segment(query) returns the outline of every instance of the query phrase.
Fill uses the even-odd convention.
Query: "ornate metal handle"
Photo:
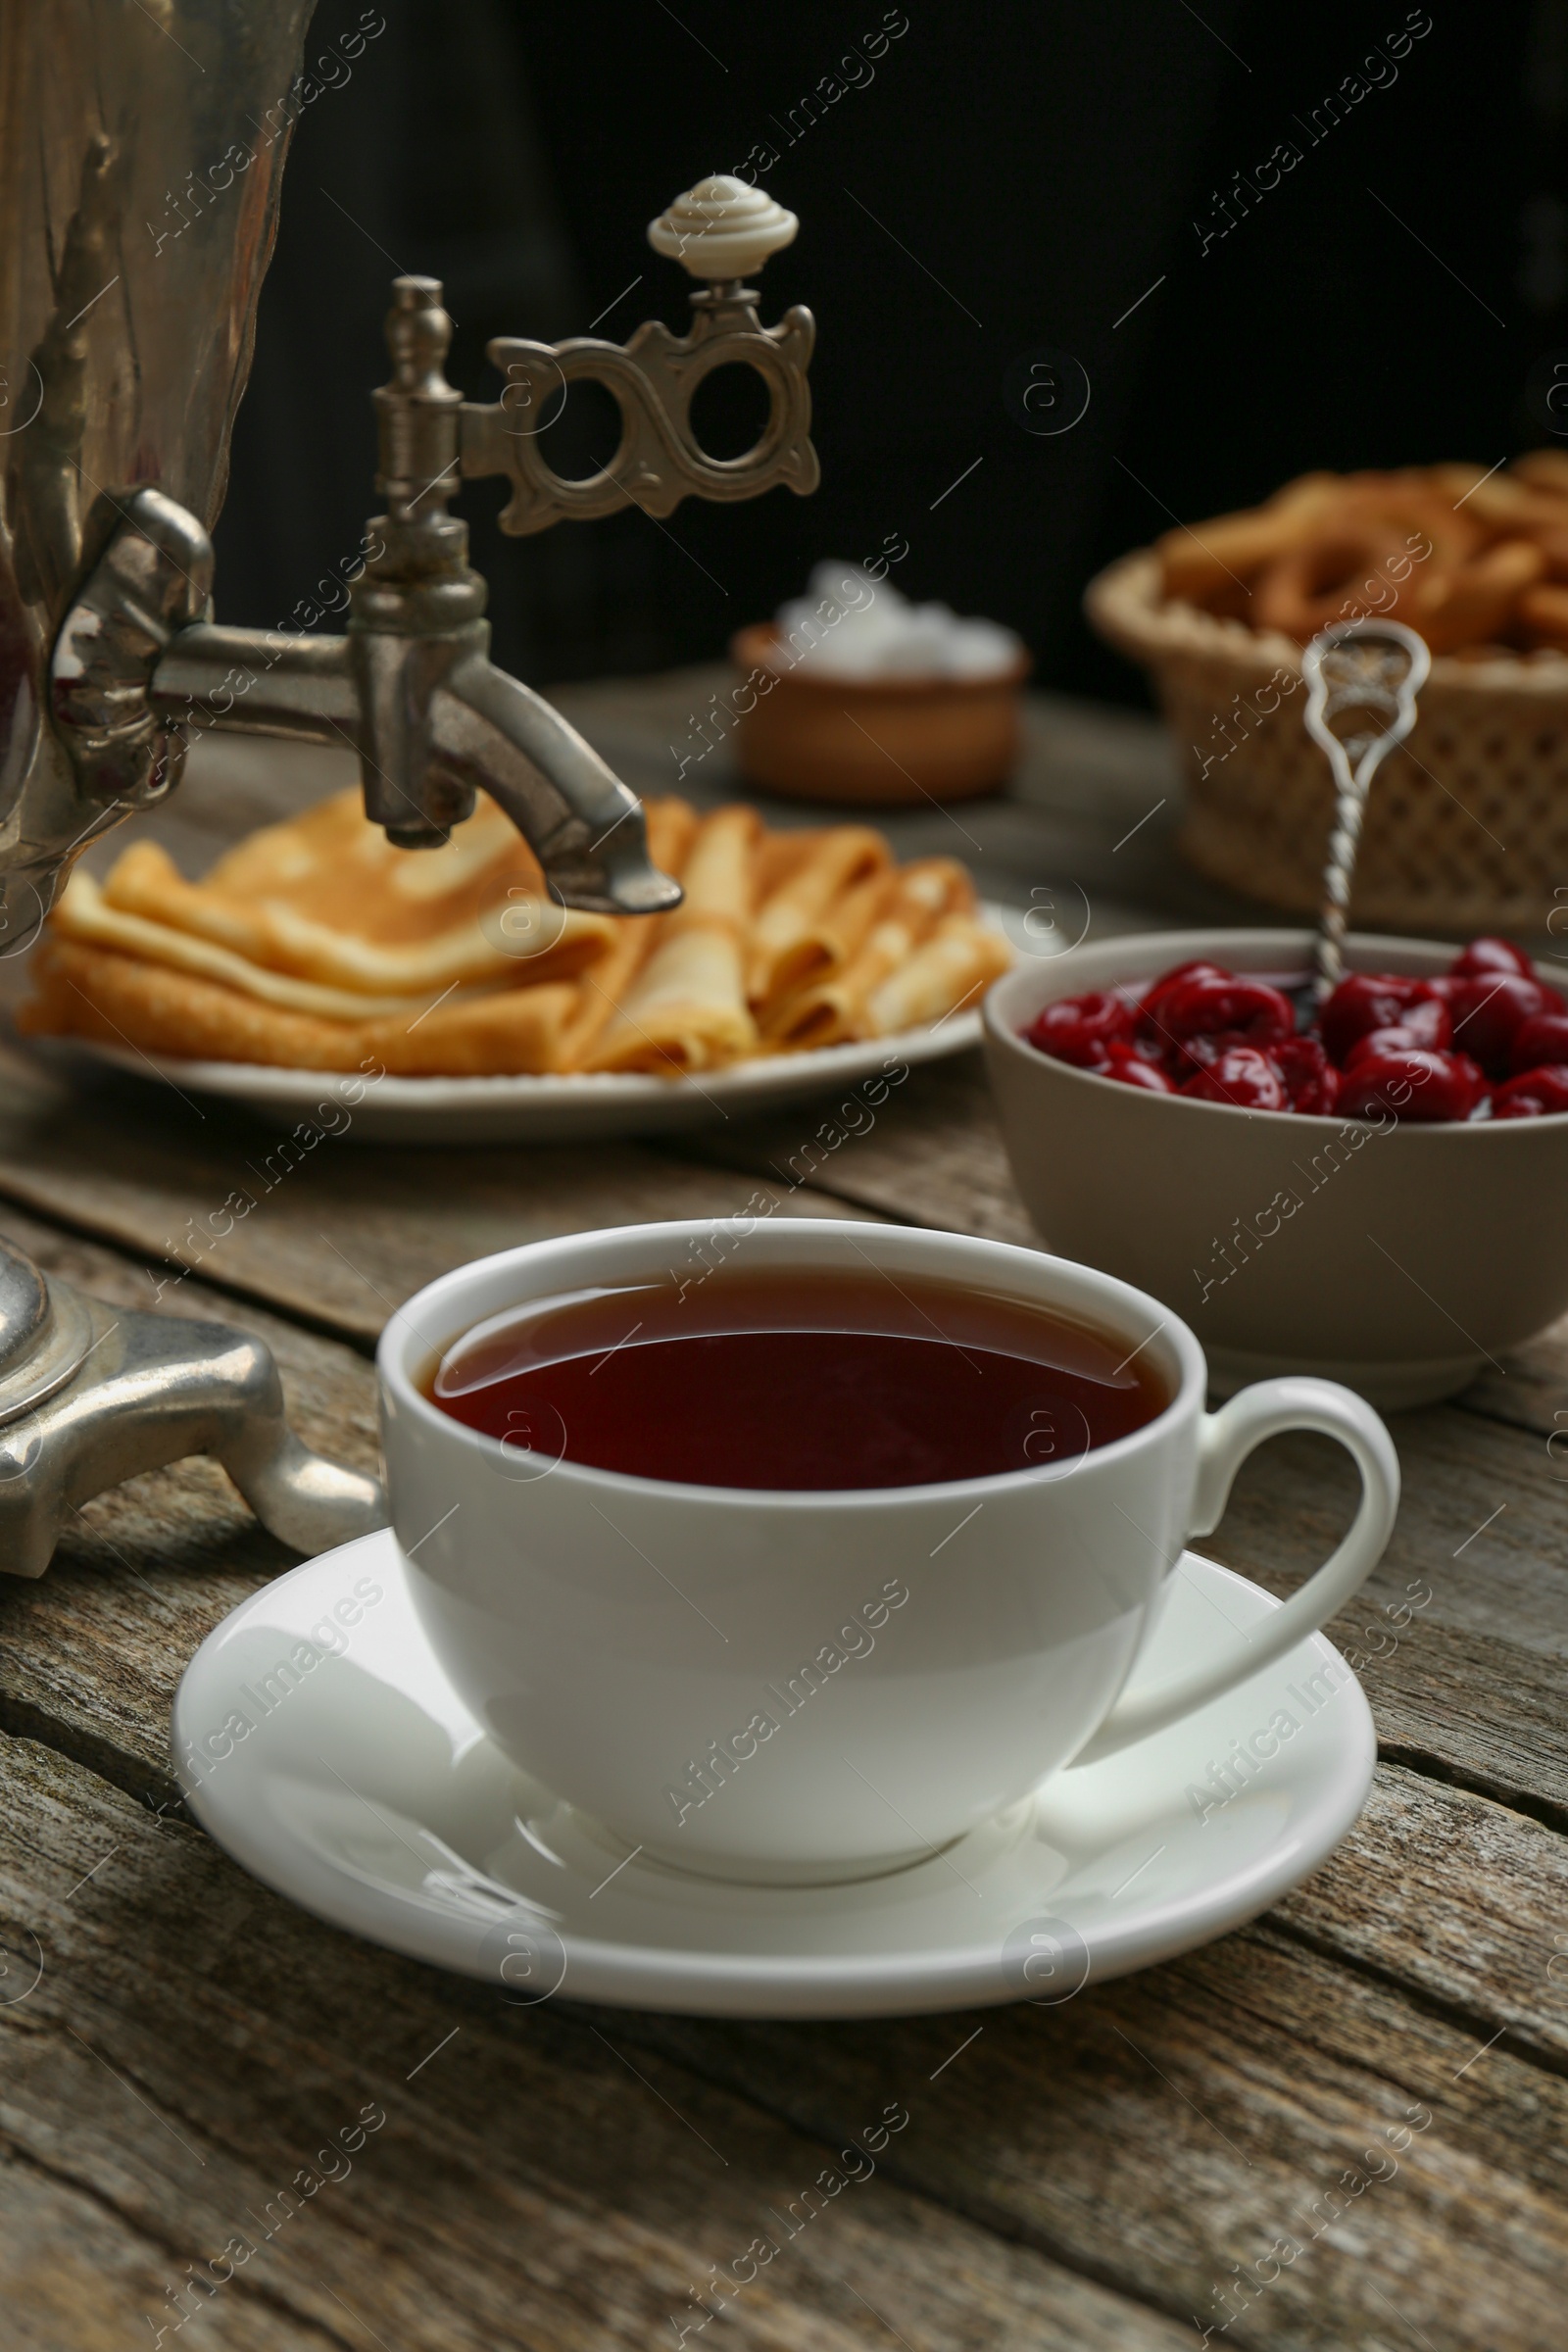
[[[1343,972],[1343,944],[1366,801],[1373,775],[1387,755],[1412,731],[1417,713],[1417,697],[1430,671],[1430,655],[1424,640],[1404,624],[1372,617],[1334,624],[1319,633],[1303,652],[1302,668],[1309,690],[1303,724],[1328,757],[1336,783],[1336,811],[1329,844],[1314,962],[1316,1001],[1322,1004],[1338,984]],[[1345,737],[1335,734],[1333,722],[1349,710],[1366,711],[1373,722]]]
[[[652,244],[702,281],[688,337],[647,321],[624,347],[581,337],[556,347],[501,338],[489,350],[510,380],[500,403],[468,404],[443,373],[452,328],[435,279],[399,277],[387,325],[392,378],[375,392],[383,513],[370,525],[378,544],[354,586],[343,639],[221,628],[204,619],[213,550],[197,518],[146,484],[108,503],[117,527],[59,634],[52,662],[53,714],[87,806],[156,799],[177,776],[183,731],[192,721],[352,745],[360,754],[368,815],[405,848],[444,842],[481,786],[507,809],[535,850],[553,894],[564,905],[636,915],[678,905],[679,888],[650,865],[642,808],[597,755],[547,704],[489,662],[485,581],[468,564],[466,526],[447,510],[464,477],[503,472],[514,486],[502,522],[514,535],[634,505],[662,517],[689,494],[722,502],[751,498],[781,482],[803,495],[818,484],[807,373],[815,328],[802,307],[763,329],[744,276],[796,235],[796,218],[742,180],[714,176],[678,200],[648,230]],[[606,384],[622,411],[621,442],[609,464],[586,481],[564,480],[547,466],[531,419],[560,383],[590,378]],[[737,459],[714,459],[694,438],[690,410],[696,390],[715,368],[737,363],[757,368],[769,388],[769,418],[755,448]]]
[[[644,322],[624,347],[591,337],[571,338],[557,346],[503,336],[490,343],[488,356],[509,380],[499,404],[464,404],[461,416],[461,471],[468,477],[502,473],[514,486],[500,524],[513,535],[529,535],[564,518],[595,519],[630,504],[662,518],[689,495],[719,502],[752,498],[781,482],[801,496],[815,490],[820,470],[809,436],[811,408],[807,372],[814,341],[814,321],[807,309],[795,305],[776,327],[763,328],[757,314],[758,294],[742,280],[796,236],[797,218],[743,181],[720,174],[703,181],[649,226],[649,242],[706,283],[690,297],[696,317],[690,334],[678,337],[658,319]],[[620,444],[601,470],[579,481],[563,478],[545,462],[539,421],[567,385],[594,379],[610,390],[621,413]],[[771,396],[767,421],[754,449],[735,459],[716,459],[703,450],[691,426],[691,403],[701,383],[719,367],[746,364],[760,372]]]

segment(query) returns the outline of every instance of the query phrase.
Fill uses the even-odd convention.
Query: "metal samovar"
[[[508,381],[498,403],[469,403],[443,375],[452,329],[435,279],[398,277],[386,327],[393,372],[377,392],[379,499],[343,636],[229,628],[212,619],[213,528],[224,495],[231,425],[245,385],[301,70],[311,0],[168,0],[109,13],[83,0],[6,0],[0,31],[0,953],[17,954],[35,936],[73,860],[93,838],[177,788],[188,740],[206,726],[355,747],[369,818],[407,850],[442,844],[483,788],[519,827],[561,905],[643,914],[677,905],[679,887],[650,864],[641,805],[551,705],[489,661],[485,581],[468,564],[466,526],[447,510],[465,477],[501,473],[512,485],[501,526],[517,535],[633,505],[662,517],[687,496],[737,501],[782,483],[804,495],[817,483],[807,375],[814,326],[803,308],[764,329],[746,277],[795,235],[795,218],[739,179],[706,179],[650,226],[650,242],[699,280],[685,336],[649,320],[627,342],[495,340],[489,354]],[[62,1510],[137,1471],[204,1450],[224,1462],[262,1521],[297,1548],[315,1550],[384,1523],[377,1483],[312,1454],[284,1424],[275,1366],[260,1342],[221,1327],[102,1308],[0,1242],[0,1569],[35,1577],[48,1565]],[[622,414],[620,445],[598,474],[566,481],[547,466],[538,420],[582,378],[606,384]],[[713,368],[740,362],[763,375],[770,415],[755,449],[731,461],[708,456],[690,426],[691,398]]]

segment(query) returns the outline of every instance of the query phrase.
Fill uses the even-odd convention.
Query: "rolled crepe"
[[[753,808],[738,805],[720,808],[701,822],[680,876],[685,902],[668,919],[672,926],[703,919],[716,919],[729,923],[739,935],[751,919],[755,899],[755,863],[762,829],[761,820]]]
[[[718,810],[702,822],[680,876],[685,897],[681,907],[662,919],[657,943],[579,1065],[589,1071],[693,1073],[719,1067],[757,1049],[757,1029],[745,998],[742,941],[753,906],[755,858],[762,826],[754,809],[735,806]]]
[[[575,1003],[564,1045],[564,1067],[569,1070],[583,1069],[606,1029],[617,1014],[621,1003],[651,952],[660,920],[659,916],[630,918],[622,923],[619,936],[609,956],[577,983]]]
[[[836,950],[829,919],[834,903],[857,885],[889,869],[891,854],[884,838],[867,827],[844,826],[821,832],[802,859],[761,904],[750,933],[747,960],[748,997],[763,1017],[769,1004],[834,966]]]
[[[833,904],[822,920],[820,936],[830,955],[830,968],[837,972],[848,966],[861,950],[872,926],[887,904],[891,890],[897,885],[886,870],[870,875],[847,891]]]
[[[757,905],[762,906],[782,884],[799,869],[823,837],[824,828],[795,828],[785,832],[765,834],[759,848],[754,864]]]
[[[965,869],[956,860],[941,858],[921,860],[883,881],[880,899],[872,906],[856,907],[854,917],[869,917],[837,972],[776,1003],[762,1018],[763,1037],[776,1052],[809,1050],[869,1035],[867,1005],[872,993],[907,958],[939,920],[955,911],[968,912],[975,906],[973,885]]]
[[[622,918],[615,926],[616,937],[609,955],[580,981],[577,1001],[564,1043],[564,1067],[571,1071],[583,1068],[650,954],[660,933],[662,918],[655,916]],[[673,797],[646,805],[650,859],[660,869],[679,880],[686,869],[701,822],[694,808],[682,800]]]
[[[933,1023],[976,1001],[987,985],[1008,967],[1012,956],[1005,940],[963,912],[945,916],[912,956],[871,993],[865,1007],[865,1035],[880,1036]]]
[[[681,797],[670,795],[645,803],[645,819],[650,858],[655,865],[678,879],[684,870],[701,824],[697,810]]]
[[[698,923],[674,932],[660,945],[613,1013],[593,1050],[578,1064],[589,1071],[690,1074],[718,1068],[756,1049],[757,1032],[742,993],[739,945],[718,926]]]
[[[566,1041],[578,1001],[577,987],[567,981],[511,988],[465,1002],[454,999],[415,1021],[383,1020],[366,1024],[359,1033],[363,1056],[378,1060],[389,1073],[413,1076],[550,1075],[566,1069]]]

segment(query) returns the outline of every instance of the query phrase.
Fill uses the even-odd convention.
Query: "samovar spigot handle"
[[[367,813],[399,847],[436,846],[474,806],[474,785],[441,766],[434,757],[431,698],[462,662],[487,654],[486,582],[467,561],[467,526],[446,509],[459,488],[461,394],[443,374],[453,329],[437,279],[407,275],[396,279],[385,327],[392,376],[372,393],[378,435],[377,489],[386,507],[369,524],[377,549],[352,589],[348,638],[350,668],[358,690],[358,740]]]
[[[812,314],[797,305],[771,329],[760,325],[757,292],[743,281],[797,235],[798,220],[760,189],[727,175],[713,175],[679,197],[648,228],[649,243],[704,283],[692,294],[692,332],[677,337],[660,320],[645,321],[623,346],[586,336],[553,345],[497,337],[487,350],[508,383],[499,404],[464,406],[461,461],[465,475],[506,474],[514,492],[499,520],[508,533],[528,535],[563,519],[593,519],[631,505],[662,518],[689,495],[724,503],[757,497],[777,484],[807,495],[819,483],[819,465],[809,437],[812,405],[807,372],[814,342]],[[576,481],[558,475],[546,461],[544,441],[564,389],[582,379],[600,382],[615,399],[622,418],[618,445],[599,471]],[[738,364],[756,368],[769,391],[769,416],[755,448],[733,459],[716,458],[703,448],[692,425],[691,405],[700,385],[718,368]]]
[[[513,485],[501,526],[515,535],[634,506],[662,518],[688,496],[732,503],[781,485],[805,495],[818,484],[807,371],[815,334],[810,313],[798,306],[764,328],[746,278],[797,234],[796,218],[744,180],[716,175],[678,198],[648,231],[655,248],[699,279],[687,335],[649,319],[621,346],[585,336],[551,345],[502,338],[488,347],[508,385],[497,403],[466,403],[443,374],[452,330],[435,279],[398,278],[387,327],[393,373],[375,393],[383,513],[370,523],[377,545],[353,587],[345,637],[223,627],[205,617],[213,550],[197,519],[147,484],[117,495],[108,512],[114,525],[56,640],[51,680],[55,730],[75,768],[82,803],[128,805],[168,790],[189,732],[210,725],[352,746],[360,756],[367,814],[408,849],[441,844],[484,789],[531,843],[551,894],[565,906],[642,916],[678,905],[679,887],[651,865],[641,805],[552,705],[489,662],[484,581],[468,563],[466,527],[446,509],[462,478],[503,473]],[[599,471],[579,481],[559,476],[545,461],[542,428],[562,385],[590,378],[607,386],[621,410],[620,441]],[[769,390],[768,417],[753,449],[730,459],[704,450],[692,423],[692,400],[710,373],[737,363],[756,369]]]
[[[445,379],[444,365],[452,341],[453,323],[443,305],[441,281],[430,277],[408,275],[393,280],[393,305],[385,320],[385,336],[393,368],[391,380],[371,393],[378,428],[378,469],[375,485],[393,521],[416,525],[441,514],[457,487],[459,421],[464,396]]]

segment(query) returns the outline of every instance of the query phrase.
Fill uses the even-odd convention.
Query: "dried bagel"
[[[1349,475],[1312,474],[1290,484],[1262,507],[1169,532],[1158,543],[1165,596],[1303,643],[1336,620],[1375,616],[1399,619],[1419,631],[1434,652],[1469,657],[1501,651],[1567,650],[1554,583],[1568,583],[1568,453],[1546,449],[1521,459],[1506,471],[1453,464]]]

